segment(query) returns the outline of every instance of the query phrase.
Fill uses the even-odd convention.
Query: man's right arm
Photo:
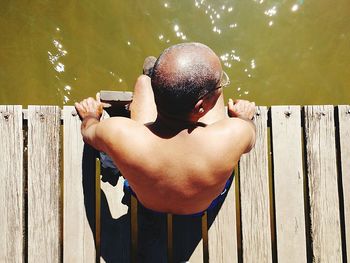
[[[248,119],[244,119],[244,121],[248,124],[251,136],[250,142],[248,146],[244,152],[244,153],[248,153],[255,145],[256,139],[256,127],[253,121]]]

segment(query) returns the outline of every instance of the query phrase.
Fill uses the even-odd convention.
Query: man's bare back
[[[131,119],[116,117],[99,121],[102,111],[102,105],[100,101],[89,98],[76,105],[77,110],[83,121],[82,130],[84,141],[90,144],[98,150],[106,152],[113,160],[136,194],[138,199],[145,207],[160,212],[166,212],[176,214],[192,214],[205,210],[210,204],[222,191],[234,168],[242,154],[250,150],[255,141],[255,128],[250,120],[253,116],[255,109],[254,104],[247,101],[229,101],[228,108],[230,118],[226,117],[224,109],[222,90],[218,83],[197,102],[186,118],[174,116],[171,109],[162,108],[153,100],[157,95],[157,89],[154,94],[149,76],[141,76],[136,83],[133,102],[131,106]],[[191,61],[192,55],[182,55],[183,49],[187,51],[186,46],[181,50],[175,49],[163,55],[172,70],[177,67],[183,70],[184,65],[198,62],[196,57]],[[201,56],[213,64],[213,72],[222,71],[221,66],[215,54],[205,46],[189,46],[189,51],[198,52],[197,57]],[[154,79],[159,74],[166,74],[166,72],[156,72]],[[172,58],[175,62],[175,67],[170,62]],[[179,64],[178,58],[186,63]],[[158,65],[161,71],[163,65]],[[158,84],[152,82],[154,87]]]

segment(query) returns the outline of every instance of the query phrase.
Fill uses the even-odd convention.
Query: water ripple
[[[53,39],[52,44],[55,50],[47,51],[48,57],[49,62],[52,64],[54,71],[55,71],[59,74],[63,74],[65,71],[65,64],[60,60],[68,54],[68,52],[64,47],[62,43],[59,39]],[[69,96],[72,89],[71,85],[65,84],[64,85],[62,90],[59,86],[57,90],[61,97],[62,95],[63,103],[64,104],[66,104],[70,101]],[[60,27],[56,27],[56,33],[60,33],[61,31]],[[56,74],[55,78],[59,80],[61,79],[58,74],[57,76]]]

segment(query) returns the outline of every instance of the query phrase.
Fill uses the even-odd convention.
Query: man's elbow
[[[248,153],[249,152],[254,148],[256,141],[256,127],[254,122],[252,121],[251,120],[249,124],[251,129],[251,134],[250,141],[247,148],[246,149],[244,153]]]
[[[99,151],[104,151],[103,147],[101,147],[101,144],[96,141],[96,138],[92,138],[88,136],[83,136],[83,140],[85,144],[89,144],[91,146],[95,149]]]
[[[244,153],[249,153],[255,146],[255,140],[252,142],[251,143],[247,148]]]
[[[97,124],[93,124],[85,128],[82,124],[81,131],[81,132],[84,143],[88,144],[94,148],[100,151],[101,150],[99,146],[98,139],[96,135],[96,132]]]
[[[81,131],[83,140],[85,144],[88,144],[94,147],[93,139],[92,139],[91,135],[84,130]]]
[[[83,137],[82,135],[83,141],[85,144],[88,144],[92,146],[92,142],[91,138],[89,138],[86,134],[85,136],[82,132]]]

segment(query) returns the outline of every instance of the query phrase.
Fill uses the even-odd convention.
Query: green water
[[[198,0],[110,0],[90,1],[63,0],[59,1],[39,0],[0,0],[0,104],[45,104],[68,105],[87,96],[93,96],[98,90],[132,90],[136,77],[140,74],[144,57],[148,55],[158,55],[162,50],[170,45],[185,41],[197,41],[209,45],[221,58],[224,69],[231,78],[231,85],[225,92],[226,97],[241,98],[252,100],[261,105],[284,104],[350,104],[350,1],[346,0],[331,1],[327,0],[209,0],[204,1]]]

